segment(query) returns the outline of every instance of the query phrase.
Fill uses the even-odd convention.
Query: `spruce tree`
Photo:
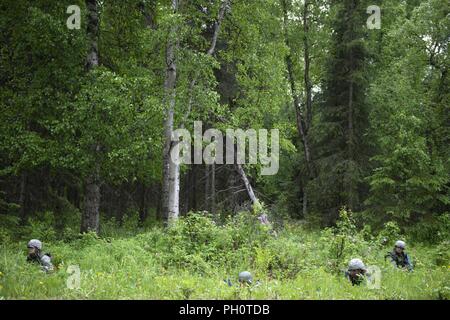
[[[312,204],[316,210],[324,215],[323,223],[333,223],[340,207],[345,206],[353,210],[360,209],[360,196],[364,189],[362,184],[363,172],[363,166],[368,160],[368,148],[363,136],[367,127],[367,108],[365,104],[365,95],[367,84],[367,76],[365,71],[367,62],[367,52],[364,39],[365,25],[367,17],[365,2],[358,0],[340,0],[333,3],[332,8],[332,25],[333,31],[332,44],[328,66],[328,76],[324,87],[323,100],[319,113],[320,122],[317,128],[319,137],[315,144],[315,160],[319,175],[311,184],[312,194],[321,195],[312,200]]]

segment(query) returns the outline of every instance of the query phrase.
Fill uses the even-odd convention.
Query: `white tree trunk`
[[[168,222],[169,224],[174,220],[178,219],[179,215],[179,203],[180,181],[180,168],[177,163],[171,162],[170,167],[169,174],[169,178],[170,184],[169,182],[168,213]],[[176,161],[178,160],[173,159]]]
[[[166,101],[168,105],[165,124],[165,142],[163,158],[163,213],[167,224],[178,218],[179,214],[180,169],[178,162],[171,158],[171,151],[174,145],[171,140],[173,131],[176,96],[175,90],[176,86],[176,63],[175,59],[176,41],[174,40],[177,30],[176,26],[171,28],[171,34],[168,43],[166,55],[166,61],[167,65],[165,85]],[[214,54],[221,24],[228,6],[229,0],[224,0],[221,5],[216,23],[212,42],[207,54],[212,55]],[[178,11],[178,0],[172,0],[172,8],[175,13]],[[191,109],[192,98],[191,96],[188,108],[188,111],[183,119],[186,121]],[[196,77],[195,76],[190,83],[190,92],[196,84]]]
[[[252,187],[247,177],[243,168],[240,164],[236,164],[236,168],[241,178],[244,183],[248,195],[252,202],[252,204],[256,204],[258,200],[257,199],[255,195]]]
[[[216,209],[216,205],[215,190],[215,172],[216,168],[215,167],[215,163],[213,163],[211,169],[211,212],[214,213],[215,213]]]
[[[177,218],[179,214],[179,166],[171,158],[171,151],[173,146],[172,137],[174,122],[174,117],[176,98],[176,78],[177,74],[175,57],[176,43],[175,37],[177,30],[176,26],[172,26],[170,32],[166,52],[166,75],[164,87],[165,92],[166,116],[164,126],[164,131],[165,141],[163,153],[163,199],[162,204],[163,214],[166,224],[169,224],[172,220]],[[172,0],[172,9],[175,14],[178,10],[178,0]]]

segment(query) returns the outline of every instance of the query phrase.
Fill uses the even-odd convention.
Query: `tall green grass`
[[[407,249],[415,262],[415,271],[410,273],[395,269],[384,261],[384,256],[391,248],[392,243],[381,245],[378,237],[366,234],[353,228],[352,221],[344,216],[337,228],[313,232],[291,222],[275,233],[264,226],[259,225],[251,214],[242,214],[219,223],[211,217],[193,213],[168,231],[156,226],[133,236],[117,231],[116,236],[98,237],[92,234],[79,235],[71,239],[53,240],[44,243],[44,252],[51,252],[56,269],[52,274],[44,274],[38,266],[26,262],[26,243],[25,239],[3,241],[0,247],[0,299],[7,299],[448,299],[450,295],[450,264],[443,251],[448,250],[448,244],[444,243],[439,246],[413,244]],[[351,257],[360,257],[369,265],[377,265],[381,270],[381,288],[372,290],[366,286],[352,286],[342,273]],[[243,270],[251,271],[260,284],[249,287],[237,286],[237,273]],[[79,289],[69,289],[66,282],[70,276],[66,269],[71,265],[77,265],[81,272]],[[223,281],[228,278],[233,282],[231,288]]]

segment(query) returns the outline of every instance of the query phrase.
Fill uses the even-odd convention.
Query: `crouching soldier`
[[[241,271],[238,276],[238,280],[240,287],[249,287],[253,285],[253,278],[251,273],[247,271]],[[230,279],[225,280],[223,281],[231,287],[233,285]],[[254,287],[258,287],[261,284],[259,280],[257,280],[254,286]]]
[[[349,262],[348,269],[345,273],[346,278],[353,284],[351,285],[360,285],[366,278],[366,276],[367,270],[362,260],[358,259],[353,259]]]
[[[241,285],[252,285],[253,281],[253,278],[250,272],[246,271],[242,271],[244,272],[240,272],[238,276],[238,280]]]
[[[33,239],[28,242],[27,246],[28,250],[27,261],[30,262],[39,263],[44,271],[47,272],[53,271],[53,265],[51,262],[51,255],[47,253],[46,254],[42,254],[41,252],[42,248],[42,244],[41,240]]]
[[[385,257],[386,258],[392,263],[392,265],[398,268],[407,269],[408,271],[412,271],[413,270],[413,266],[410,258],[406,252],[405,251],[406,245],[404,241],[398,240],[395,244],[395,246],[392,252],[388,253]]]

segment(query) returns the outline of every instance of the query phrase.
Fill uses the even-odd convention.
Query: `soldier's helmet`
[[[366,270],[366,268],[362,260],[355,258],[357,259],[351,259],[348,265],[348,270]]]
[[[242,283],[252,284],[252,277],[251,273],[247,271],[244,271],[239,273],[239,282]]]
[[[405,249],[406,245],[407,244],[403,241],[399,240],[397,242],[396,240],[395,247],[396,247],[400,248]]]
[[[35,248],[39,250],[43,249],[42,248],[42,243],[41,241],[36,239],[33,239],[29,241],[27,245],[27,248]]]

